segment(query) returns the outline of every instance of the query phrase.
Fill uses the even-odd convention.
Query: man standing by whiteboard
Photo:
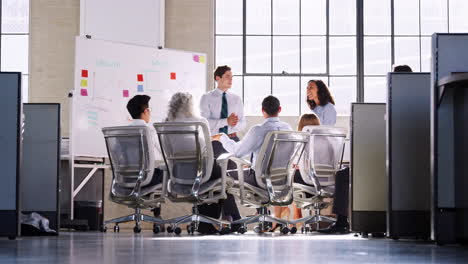
[[[246,125],[246,118],[245,120],[243,105],[241,97],[228,91],[232,85],[232,75],[231,68],[225,65],[217,67],[214,73],[214,78],[217,83],[217,88],[203,95],[201,99],[200,110],[201,108],[201,115],[209,121],[211,135],[222,133],[225,133],[228,137],[237,142],[239,139],[237,133],[245,129]]]
[[[226,134],[229,138],[237,142],[240,140],[237,133],[246,128],[246,121],[241,97],[229,91],[232,85],[232,79],[233,75],[229,66],[218,66],[214,72],[214,78],[217,83],[217,88],[203,95],[200,103],[201,115],[208,120],[210,128],[211,135],[222,133]],[[233,196],[229,193],[226,200],[222,204],[223,214],[226,220],[239,220],[241,217]],[[213,149],[216,159],[218,155],[226,152],[220,142],[214,140],[213,145]],[[216,205],[210,205],[203,210],[206,215],[217,218],[215,209],[210,207]],[[239,227],[232,227],[234,232]],[[202,224],[200,227],[203,228]]]

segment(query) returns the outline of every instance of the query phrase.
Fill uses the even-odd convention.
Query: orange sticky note
[[[82,79],[81,82],[81,87],[87,87],[88,85],[88,83],[86,79]]]

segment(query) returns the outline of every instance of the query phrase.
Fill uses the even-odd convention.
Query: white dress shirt
[[[228,90],[226,92],[226,96],[228,107],[228,118],[233,112],[240,118],[236,126],[229,126],[226,118],[220,119],[221,114],[222,102],[223,91],[218,88],[203,95],[200,103],[201,115],[208,120],[209,124],[210,131],[212,135],[219,133],[219,129],[225,126],[228,126],[228,130],[228,134],[236,133],[242,131],[246,126],[246,120],[244,114],[244,110],[242,100],[240,97],[232,93]]]
[[[159,142],[155,128],[150,124],[146,123],[147,122],[141,119],[135,119],[128,125],[131,126],[148,126],[150,129],[150,135],[154,144],[153,149],[154,149],[154,153],[155,161],[162,161],[164,160],[161,153],[160,149]]]
[[[240,142],[236,142],[232,140],[224,134],[220,137],[220,141],[225,149],[230,153],[232,153],[237,157],[241,158],[253,153],[252,168],[254,168],[256,159],[259,152],[263,143],[265,137],[268,132],[277,130],[282,131],[292,131],[290,125],[284,122],[280,121],[278,117],[273,117],[265,119],[264,123],[256,125],[251,128]]]

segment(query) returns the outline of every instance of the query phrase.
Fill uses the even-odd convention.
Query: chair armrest
[[[168,170],[166,164],[159,164],[161,165],[157,166],[157,168],[163,171],[167,171]]]
[[[166,197],[167,193],[168,181],[168,177],[169,173],[166,164],[160,164],[157,168],[163,171],[162,191],[161,197]]]
[[[230,153],[224,153],[217,158],[217,162],[219,166],[223,166],[225,163],[227,166],[228,161],[230,160],[236,163],[237,164],[239,168],[239,165],[243,166],[245,165],[250,167],[251,166],[251,162],[248,161],[234,156],[234,154]]]
[[[239,185],[240,201],[242,205],[244,202],[244,173],[243,169],[245,165],[246,166],[251,167],[251,162],[248,161],[234,156],[234,154],[230,153],[224,153],[218,157],[217,162],[218,164],[221,168],[222,177],[227,177],[227,169],[228,161],[232,160],[235,164],[236,162]]]

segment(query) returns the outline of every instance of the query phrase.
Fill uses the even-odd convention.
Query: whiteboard
[[[127,125],[131,122],[131,118],[126,108],[127,103],[134,95],[143,94],[151,96],[150,105],[152,109],[152,123],[162,121],[166,116],[169,99],[175,92],[190,92],[194,97],[195,106],[206,91],[206,55],[201,53],[162,49],[96,40],[77,37],[76,42],[75,65],[75,81],[71,106],[70,128],[71,146],[71,154],[77,156],[106,157],[107,153],[101,128],[111,126]]]
[[[95,39],[119,42],[156,47],[160,46],[164,47],[164,22],[165,0],[140,0],[136,1],[120,0],[81,0],[80,5],[80,35],[84,36],[88,35]]]

